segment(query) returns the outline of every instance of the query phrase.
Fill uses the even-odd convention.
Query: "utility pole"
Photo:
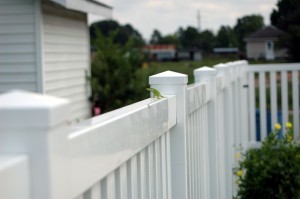
[[[197,13],[197,19],[198,31],[201,32],[201,17],[200,10],[198,10]]]

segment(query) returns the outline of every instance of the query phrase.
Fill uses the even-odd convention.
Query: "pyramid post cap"
[[[171,71],[167,71],[154,75],[150,76],[149,79],[149,84],[153,85],[156,84],[187,84],[188,80],[188,78],[186,74],[179,73]]]

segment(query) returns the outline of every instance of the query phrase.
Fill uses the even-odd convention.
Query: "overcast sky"
[[[103,0],[102,2],[111,6],[113,6],[113,19],[122,24],[129,23],[135,27],[143,36],[145,39],[149,40],[154,29],[158,29],[163,35],[173,33],[180,27],[184,27],[191,26],[198,27],[197,22],[197,11],[200,10],[201,26],[201,30],[209,29],[215,32],[218,30],[221,25],[227,25],[234,26],[238,17],[253,14],[261,14],[264,18],[265,24],[270,24],[269,16],[273,8],[275,8],[277,0]],[[92,21],[96,20],[92,15],[91,20]]]

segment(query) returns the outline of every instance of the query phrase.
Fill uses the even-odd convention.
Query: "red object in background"
[[[94,107],[94,115],[96,116],[101,114],[101,108],[99,107]]]

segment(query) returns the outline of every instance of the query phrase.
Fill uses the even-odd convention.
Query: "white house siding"
[[[70,11],[52,3],[43,1],[42,5],[43,15],[43,55],[44,69],[45,93],[51,95],[70,99],[72,106],[71,120],[79,120],[90,117],[90,104],[88,99],[89,95],[89,85],[86,78],[90,66],[89,39],[86,14]]]
[[[35,8],[35,0],[0,0],[0,72],[0,93],[8,91],[12,89],[22,89],[35,92],[38,92],[37,81],[36,43]]]
[[[247,47],[247,57],[252,59],[265,58],[265,43],[264,41],[260,42],[259,41],[255,42],[247,42],[246,49]]]

